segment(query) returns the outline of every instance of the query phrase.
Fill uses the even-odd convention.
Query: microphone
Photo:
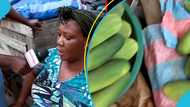
[[[40,65],[43,60],[48,56],[48,50],[46,49],[31,49],[24,54],[26,55],[24,55],[30,67],[30,68],[34,68],[39,65]]]

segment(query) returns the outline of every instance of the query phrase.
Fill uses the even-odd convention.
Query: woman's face
[[[86,41],[86,38],[84,37],[79,25],[77,22],[71,19],[72,20],[69,20],[65,22],[63,23],[65,24],[60,24],[59,28],[58,29],[57,46],[58,51],[59,49],[59,53],[60,55],[62,60],[66,60],[71,61],[77,60],[83,58]]]

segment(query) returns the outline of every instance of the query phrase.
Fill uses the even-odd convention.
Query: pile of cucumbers
[[[132,28],[129,22],[122,18],[122,16],[126,14],[124,14],[125,9],[123,4],[119,4],[113,9],[108,13],[104,17],[99,24],[95,31],[91,40],[91,46],[90,51],[87,57],[88,57],[87,63],[88,77],[90,93],[91,93],[93,99],[93,103],[94,103],[96,107],[107,107],[111,105],[112,103],[116,101],[120,94],[123,90],[122,87],[127,85],[128,81],[129,83],[130,72],[129,72],[132,65],[130,65],[130,59],[137,53],[138,49],[138,44],[137,42],[132,35]]]

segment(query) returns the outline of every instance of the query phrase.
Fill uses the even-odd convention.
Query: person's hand
[[[42,29],[41,30],[42,24],[42,22],[40,22],[36,19],[30,19],[32,20],[28,20],[27,25],[31,27],[33,30],[37,31],[41,31]]]
[[[8,14],[7,17],[8,17],[14,20],[29,26],[34,30],[38,30],[37,31],[42,29],[40,29],[41,27],[41,22],[40,22],[36,19],[32,19],[30,20],[26,18],[25,18],[18,13],[17,12],[14,8],[11,8],[11,9]]]
[[[11,71],[12,69],[14,73],[15,72],[17,74],[22,74],[23,75],[29,72],[30,70],[30,68],[25,58],[24,57],[16,56],[12,56],[10,65],[11,69]]]

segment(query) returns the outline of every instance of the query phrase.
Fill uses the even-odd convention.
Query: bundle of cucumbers
[[[186,94],[186,93],[190,91],[190,81],[188,80],[180,80],[178,81],[174,81],[167,84],[163,87],[163,90],[164,94],[172,100],[175,101],[179,101],[182,96]],[[190,76],[190,55],[189,57],[190,53],[190,31],[189,31],[180,39],[176,49],[179,54],[181,55],[188,56],[187,62],[186,62],[185,66],[184,71],[188,79]]]
[[[125,9],[123,4],[119,4],[113,9],[105,16],[104,17],[96,29],[94,33],[93,37],[91,41],[91,46],[90,51],[88,56],[87,67],[88,73],[89,87],[93,100],[94,103],[96,107],[106,107],[110,106],[113,102],[115,102],[123,90],[123,86],[126,86],[128,83],[130,78],[130,72],[129,72],[131,67],[130,63],[130,59],[137,53],[138,49],[138,44],[135,39],[131,36],[132,34],[132,28],[128,21],[127,21],[121,17],[126,14],[124,14]]]

